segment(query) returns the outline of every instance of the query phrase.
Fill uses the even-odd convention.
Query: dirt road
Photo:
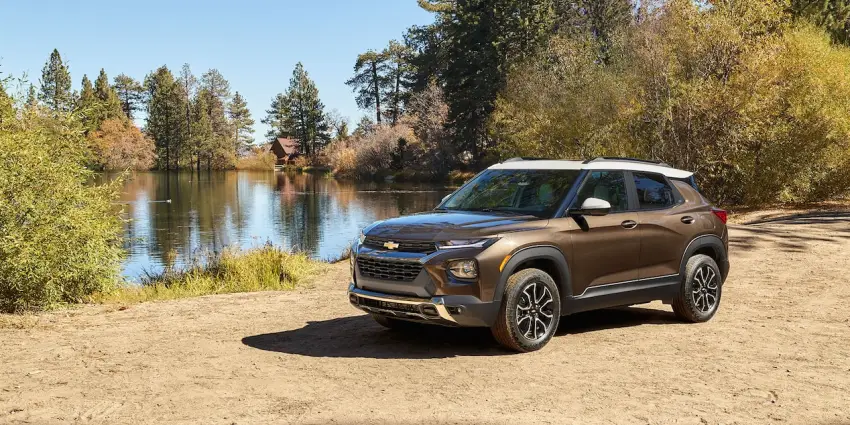
[[[541,352],[515,356],[497,348],[486,331],[427,328],[414,335],[400,335],[384,330],[349,305],[346,299],[347,265],[341,264],[307,288],[291,292],[227,295],[133,306],[121,312],[98,307],[42,315],[24,329],[0,328],[0,423],[200,423],[204,424],[295,423],[417,423],[688,424],[850,424],[850,217],[787,220],[732,228],[732,266],[719,313],[710,324],[692,325],[676,322],[669,308],[659,303],[568,317],[551,343]]]

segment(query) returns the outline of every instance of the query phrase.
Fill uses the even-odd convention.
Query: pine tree
[[[381,53],[387,60],[387,71],[384,78],[387,89],[384,93],[386,109],[385,115],[390,119],[391,125],[395,126],[403,113],[407,95],[406,88],[410,85],[411,75],[411,68],[409,64],[409,60],[411,53],[408,47],[395,40],[391,40],[388,47]]]
[[[25,101],[26,108],[29,110],[34,110],[38,105],[38,98],[37,91],[34,85],[30,84],[27,91],[27,95]]]
[[[211,169],[213,161],[219,167],[230,167],[235,160],[235,156],[230,155],[233,151],[232,140],[232,127],[226,115],[227,106],[231,96],[229,82],[215,69],[211,69],[202,75],[199,94],[205,96],[208,116],[214,136],[208,145],[207,156],[207,166]]]
[[[488,145],[486,124],[495,107],[496,96],[504,86],[508,73],[525,58],[536,53],[550,35],[553,25],[553,10],[551,0],[468,0],[456,2],[443,17],[446,42],[445,50],[446,68],[442,77],[449,108],[448,120],[457,146],[469,152],[474,163],[480,162]]]
[[[180,93],[184,106],[184,118],[181,122],[182,132],[178,148],[179,156],[187,158],[187,162],[191,164],[191,161],[194,154],[191,147],[192,143],[192,126],[193,128],[192,109],[193,97],[195,96],[197,87],[197,79],[192,72],[189,63],[183,63],[178,81],[180,88]]]
[[[252,144],[254,140],[252,136],[254,121],[248,108],[245,99],[236,91],[230,104],[228,110],[230,121],[234,129],[234,153],[238,156],[248,145]]]
[[[44,67],[42,71],[42,76],[40,82],[41,87],[40,89],[39,98],[49,109],[55,113],[63,113],[71,111],[73,104],[73,96],[71,90],[71,77],[67,65],[63,62],[58,50],[54,49]]]
[[[124,74],[120,74],[113,79],[114,83],[113,87],[117,95],[121,105],[122,111],[131,121],[134,117],[134,112],[140,110],[144,94],[144,87],[136,80]]]
[[[162,66],[146,77],[145,83],[148,99],[147,110],[146,133],[154,139],[157,150],[158,168],[170,170],[179,167],[179,147],[182,135],[181,126],[184,108],[183,99],[180,93],[179,87],[168,67]]]
[[[381,104],[382,97],[386,91],[386,85],[387,81],[384,77],[387,67],[387,57],[382,53],[378,53],[370,50],[358,56],[354,68],[355,75],[345,83],[357,93],[356,100],[359,107],[363,109],[370,109],[374,106],[377,123],[380,124],[382,115]]]
[[[79,96],[76,100],[75,110],[79,115],[86,131],[89,132],[97,129],[99,124],[97,121],[98,109],[98,100],[91,82],[86,75],[84,75],[81,84],[81,90]]]
[[[207,101],[211,96],[205,89],[201,89],[197,94],[193,102],[192,109],[193,116],[192,123],[192,138],[190,142],[193,148],[193,155],[195,158],[197,170],[201,171],[201,163],[202,159],[206,159],[208,163],[210,162],[212,142],[215,136],[209,114],[209,106]]]
[[[269,126],[270,130],[265,135],[269,142],[274,142],[277,138],[284,137],[290,137],[292,130],[290,126],[290,103],[285,94],[279,93],[273,98],[269,108],[266,112],[266,117],[260,121]]]
[[[324,106],[319,97],[318,90],[301,63],[299,62],[294,70],[286,96],[290,102],[289,121],[293,134],[299,143],[301,152],[309,157],[314,157],[329,139],[327,124],[325,120]]]
[[[91,82],[84,73],[81,84],[81,89],[80,94],[78,98],[78,108],[86,106],[92,107],[97,101],[95,94],[94,89]]]
[[[110,119],[116,118],[123,119],[127,116],[123,112],[122,106],[117,94],[114,89],[110,86],[108,77],[104,70],[105,69],[101,69],[99,75],[94,84],[94,91],[99,103],[100,109],[98,118],[100,122]]]

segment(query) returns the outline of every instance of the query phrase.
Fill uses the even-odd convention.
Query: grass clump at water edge
[[[207,295],[243,292],[272,291],[292,289],[323,267],[323,263],[309,258],[306,254],[289,252],[273,246],[266,246],[243,251],[236,249],[227,249],[218,254],[209,253],[195,258],[191,266],[182,270],[176,270],[169,268],[158,274],[148,274],[139,285],[128,283],[113,291],[96,295],[93,301],[104,303],[135,303],[149,301],[174,299]]]

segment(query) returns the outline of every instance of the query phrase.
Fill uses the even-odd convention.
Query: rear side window
[[[586,199],[591,197],[601,199],[607,201],[611,204],[611,212],[625,211],[629,209],[628,200],[624,175],[623,171],[593,171],[587,178],[578,195],[575,206],[581,206]]]
[[[672,207],[676,202],[672,189],[663,176],[651,173],[633,172],[634,180],[640,209],[644,210],[661,209]]]

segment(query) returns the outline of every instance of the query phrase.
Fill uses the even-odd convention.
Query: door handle
[[[627,229],[631,229],[635,228],[638,224],[636,221],[632,220],[626,220],[621,223],[621,226]]]
[[[685,216],[681,218],[681,222],[685,223],[686,224],[690,224],[694,223],[695,219],[693,217],[689,216]]]

